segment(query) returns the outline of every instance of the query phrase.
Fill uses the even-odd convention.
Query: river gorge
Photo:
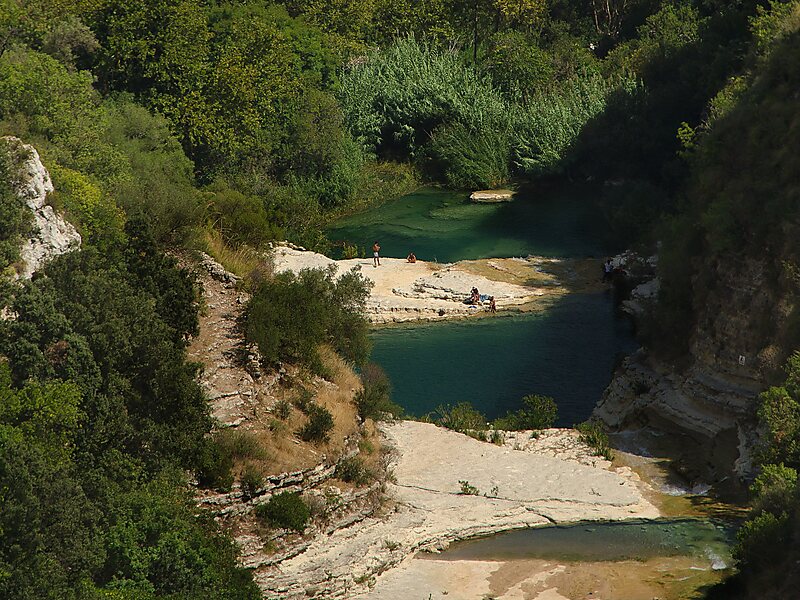
[[[552,395],[559,408],[557,427],[570,427],[589,418],[620,362],[637,349],[632,321],[619,310],[611,286],[599,285],[601,258],[617,250],[605,242],[593,187],[565,185],[537,195],[529,191],[504,204],[473,204],[465,194],[427,189],[339,221],[328,232],[335,244],[367,248],[377,239],[386,258],[402,259],[409,251],[434,264],[512,258],[534,260],[532,256],[591,264],[597,271],[582,270],[582,286],[568,286],[563,278],[557,283],[566,292],[534,306],[511,307],[494,318],[482,318],[483,312],[444,323],[417,322],[385,325],[374,328],[372,360],[385,369],[393,385],[393,398],[412,418],[434,414],[438,407],[467,401],[491,419],[519,408],[524,394]],[[670,520],[550,527],[521,530],[456,545],[440,555],[423,555],[382,577],[369,598],[409,597],[409,589],[422,598],[628,598],[685,598],[717,580],[730,565],[731,525],[707,516],[736,513],[728,507],[692,493],[705,493],[708,487],[690,489],[669,469],[668,461],[650,455],[644,436],[634,434],[614,438],[620,448],[614,463],[632,468],[652,490],[651,499]],[[378,270],[365,258],[362,269],[368,277]]]

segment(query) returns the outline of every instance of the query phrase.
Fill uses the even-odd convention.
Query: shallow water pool
[[[676,556],[690,556],[698,559],[698,564],[717,570],[725,569],[731,564],[730,547],[734,537],[733,529],[730,524],[699,519],[674,519],[669,520],[592,523],[525,529],[457,543],[441,554],[436,555],[436,560],[520,560],[535,559],[594,562],[604,561],[643,560],[657,557]]]

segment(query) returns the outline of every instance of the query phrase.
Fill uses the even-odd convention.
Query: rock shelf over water
[[[374,324],[467,317],[486,312],[488,304],[473,306],[464,303],[473,287],[477,287],[482,295],[495,297],[498,310],[518,309],[531,310],[545,308],[555,298],[575,289],[591,287],[599,269],[599,262],[592,260],[566,260],[540,257],[483,259],[446,264],[418,261],[412,264],[403,259],[381,257],[381,266],[374,268],[372,258],[333,260],[321,254],[284,246],[274,248],[273,255],[276,272],[299,271],[305,268],[326,268],[333,264],[339,274],[356,268],[374,284],[367,305],[367,318]]]
[[[470,196],[470,200],[479,203],[488,203],[507,202],[512,200],[515,194],[514,190],[504,189],[499,189],[495,190],[482,190],[473,192]]]
[[[359,591],[369,598],[396,598],[396,579],[421,581],[425,564],[412,558],[418,550],[439,551],[455,540],[527,527],[586,520],[611,520],[659,517],[659,511],[641,494],[639,477],[627,467],[613,468],[610,462],[591,455],[591,450],[579,441],[575,430],[547,430],[537,439],[531,439],[530,432],[519,432],[508,436],[503,447],[484,442],[430,424],[403,421],[382,428],[396,455],[392,465],[395,481],[387,489],[395,509],[382,517],[373,517],[313,541],[303,553],[280,564],[279,571],[256,576],[265,592],[280,592],[284,598],[299,598],[310,589],[322,597],[360,597]],[[461,494],[461,481],[467,481],[478,490],[478,495]],[[339,586],[350,580],[352,588],[346,592]],[[426,597],[410,591],[408,598]],[[362,586],[369,581],[375,582],[370,590]],[[380,575],[393,566],[397,569]]]

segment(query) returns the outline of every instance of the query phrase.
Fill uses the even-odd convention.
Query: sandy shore
[[[596,288],[596,273],[599,269],[593,260],[565,260],[541,257],[484,259],[445,264],[418,261],[412,264],[403,259],[382,258],[380,267],[374,267],[372,259],[333,260],[321,254],[280,246],[273,250],[273,259],[276,272],[291,271],[297,272],[305,268],[326,268],[333,265],[339,274],[356,268],[374,284],[367,306],[367,318],[375,324],[424,320],[435,320],[466,317],[486,313],[488,306],[472,306],[464,303],[474,286],[482,295],[495,297],[498,310],[531,310],[544,309],[559,297],[575,289]]]
[[[537,440],[531,440],[529,431],[511,435],[501,447],[425,423],[404,421],[382,427],[385,435],[396,454],[392,466],[395,482],[387,486],[392,507],[381,517],[371,517],[351,527],[314,540],[305,552],[280,564],[275,570],[255,574],[267,598],[299,598],[309,594],[327,598],[396,598],[397,581],[418,581],[417,589],[403,598],[428,598],[428,586],[421,570],[430,567],[413,557],[418,550],[435,552],[458,540],[512,529],[584,520],[612,520],[658,517],[660,512],[643,497],[638,476],[626,467],[613,469],[608,462],[593,456],[572,430],[549,430]],[[462,494],[462,480],[477,488],[477,495]]]

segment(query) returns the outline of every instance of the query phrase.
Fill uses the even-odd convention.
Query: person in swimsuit
[[[492,314],[495,314],[497,310],[495,298],[494,296],[490,296],[489,299],[490,304],[489,305],[489,309]]]
[[[379,254],[380,250],[380,246],[377,241],[375,241],[372,248],[373,254],[373,266],[375,267],[380,266],[380,259]]]
[[[407,262],[410,263],[414,263],[418,260],[417,259],[415,255],[412,250],[412,252],[407,256]]]

